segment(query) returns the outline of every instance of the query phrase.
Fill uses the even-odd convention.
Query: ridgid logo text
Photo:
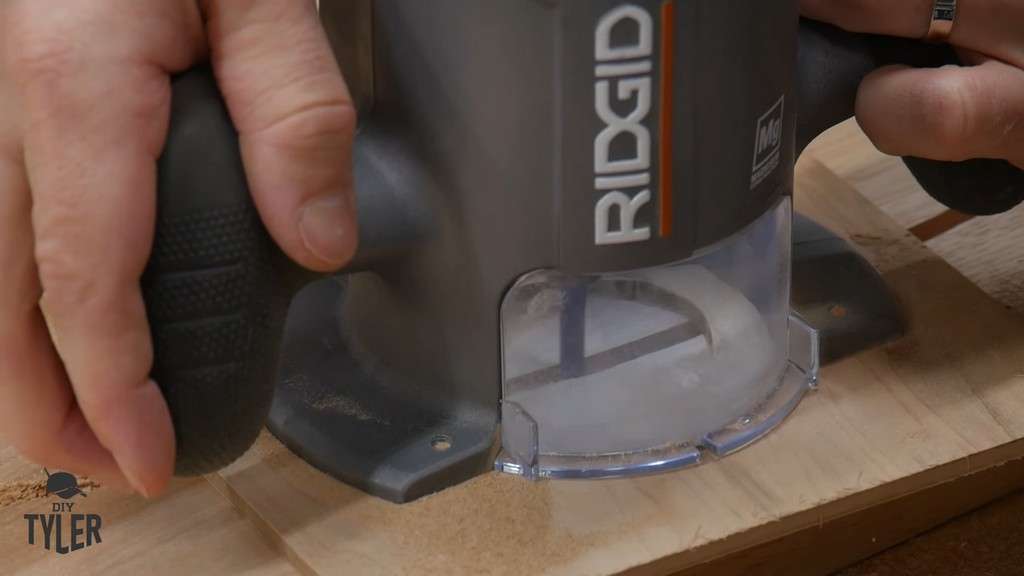
[[[65,501],[51,503],[46,513],[24,514],[27,525],[27,537],[29,545],[42,545],[45,549],[61,554],[78,551],[102,542],[100,534],[103,519],[97,514],[90,514],[73,511],[78,501],[87,496],[78,486],[76,478],[68,472],[58,472],[51,474],[47,470],[46,494]]]
[[[595,245],[608,245],[648,241],[652,236],[652,222],[638,222],[638,212],[652,200],[652,181],[658,179],[659,236],[671,235],[671,153],[673,34],[673,3],[668,1],[662,4],[660,68],[655,71],[655,20],[647,9],[631,4],[622,5],[608,12],[599,20],[595,34],[595,112],[603,125],[594,142],[594,187],[599,196],[595,205]],[[655,153],[651,125],[658,115],[660,119],[658,148]],[[657,73],[660,78],[659,107],[655,110],[654,78]]]

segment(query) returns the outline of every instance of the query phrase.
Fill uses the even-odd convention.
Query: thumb
[[[880,69],[868,76],[861,86],[857,101],[857,119],[865,133],[879,150],[893,156],[913,156],[943,161],[958,161],[980,158],[1006,159],[1024,169],[1024,78],[1024,71],[997,60],[988,59],[976,66],[921,69],[891,66]]]
[[[269,232],[285,252],[299,264],[315,271],[334,271],[344,266],[356,251],[357,237],[350,154],[356,126],[356,112],[322,27],[314,0],[203,0],[213,67],[240,138],[241,151],[253,199]]]

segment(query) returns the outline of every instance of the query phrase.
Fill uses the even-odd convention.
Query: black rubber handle
[[[854,116],[856,93],[861,82],[868,73],[884,65],[899,63],[916,67],[934,67],[961,63],[950,46],[889,37],[848,33],[830,25],[802,19],[800,32],[799,105],[797,128],[797,147],[800,152],[822,132]],[[1007,211],[1024,201],[1024,172],[1008,162],[994,159],[978,159],[960,162],[942,162],[909,157],[902,159],[922,188],[938,201],[950,208],[967,214],[988,215]]]
[[[296,290],[315,277],[290,261],[270,238],[252,202],[243,169],[235,131],[209,66],[194,69],[174,80],[170,131],[158,168],[158,209],[154,249],[142,282],[154,347],[153,377],[162,390],[172,415],[177,442],[176,475],[196,475],[216,471],[238,458],[251,446],[265,423],[273,396],[279,348],[288,307]]]

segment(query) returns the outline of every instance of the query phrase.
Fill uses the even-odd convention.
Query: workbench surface
[[[46,473],[0,446],[0,574],[671,574],[827,574],[1024,486],[1024,323],[1015,309],[1022,299],[1018,283],[1024,264],[1016,234],[1019,211],[993,218],[965,221],[928,199],[897,160],[876,153],[853,123],[846,123],[815,142],[798,165],[796,208],[849,239],[879,270],[902,304],[910,322],[904,339],[825,368],[819,391],[809,394],[783,426],[758,443],[728,458],[681,471],[633,480],[534,483],[493,473],[402,507],[371,498],[318,473],[265,434],[248,454],[222,473],[198,480],[176,480],[168,495],[151,502],[91,486],[71,512],[102,517],[102,541],[64,555],[46,549],[37,520],[34,545],[28,545],[28,515],[48,515],[57,499],[41,494]]]

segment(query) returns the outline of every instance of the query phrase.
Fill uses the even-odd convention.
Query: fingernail
[[[339,267],[351,260],[354,242],[350,235],[353,231],[352,205],[345,196],[338,195],[315,200],[305,207],[301,218],[300,231],[306,247],[318,257],[326,262]]]
[[[95,473],[87,476],[89,479],[94,481],[102,488],[109,488],[123,495],[128,496],[132,495],[135,491],[129,484],[124,477],[119,475],[106,473]]]
[[[146,498],[150,498],[150,493],[146,486],[138,477],[132,469],[127,467],[122,467],[123,473],[134,490]]]

